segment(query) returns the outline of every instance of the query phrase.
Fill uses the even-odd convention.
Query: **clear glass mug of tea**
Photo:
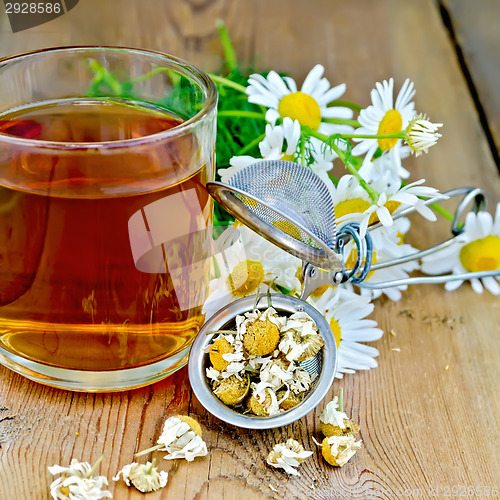
[[[55,387],[85,391],[123,390],[146,385],[168,375],[185,364],[190,346],[204,320],[201,308],[208,292],[208,270],[211,255],[212,203],[204,184],[213,179],[217,92],[211,79],[198,68],[170,56],[149,51],[108,47],[63,47],[25,54],[0,60],[0,264],[0,363],[27,377]]]

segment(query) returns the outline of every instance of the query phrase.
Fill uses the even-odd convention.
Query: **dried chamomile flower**
[[[207,455],[207,448],[199,433],[202,429],[198,426],[194,427],[184,420],[177,417],[171,417],[164,423],[163,431],[158,440],[158,444],[162,446],[159,450],[168,451],[168,455],[163,458],[170,459],[184,458],[188,461],[194,460],[194,458]]]
[[[316,355],[325,344],[313,320],[305,312],[298,312],[289,317],[285,325],[281,330],[281,340],[279,344],[280,351],[285,355],[287,360],[301,362]]]
[[[328,437],[332,436],[353,435],[359,432],[360,426],[351,420],[349,419],[344,419],[343,423],[345,427],[341,428],[340,426],[334,425],[327,423],[322,422],[320,416],[320,430],[324,436]]]
[[[80,462],[73,458],[69,467],[65,467],[58,465],[48,467],[49,472],[53,475],[61,474],[61,476],[52,482],[50,486],[50,493],[53,500],[99,500],[103,498],[112,498],[111,492],[103,489],[108,483],[106,476],[92,476],[103,458],[102,456],[93,467],[88,462]]]
[[[214,369],[220,372],[226,370],[230,362],[222,357],[226,354],[234,354],[234,348],[230,342],[226,338],[222,337],[212,343],[209,352],[209,357],[211,362]]]
[[[331,465],[342,467],[361,447],[362,441],[360,440],[356,442],[353,435],[351,433],[350,435],[325,437],[321,444],[323,458]]]
[[[272,358],[261,358],[260,375],[260,381],[267,384],[270,387],[276,390],[282,387],[283,385],[291,382],[294,376],[294,372],[295,366],[291,363],[281,358],[276,359]]]
[[[133,485],[140,491],[144,493],[155,491],[166,486],[168,479],[168,473],[163,471],[159,472],[155,466],[155,459],[152,463],[148,461],[146,464],[139,464],[134,462],[126,465],[117,474],[113,479],[114,481],[118,481],[121,474],[127,486]]]
[[[300,367],[296,367],[293,373],[293,379],[291,380],[289,385],[291,390],[295,393],[298,394],[307,392],[311,388],[312,382],[311,376],[309,372]]]
[[[272,466],[278,468],[283,468],[288,474],[299,475],[298,471],[296,469],[304,460],[314,453],[311,451],[305,451],[303,446],[297,441],[289,438],[284,444],[277,444],[269,454],[267,458],[267,463]]]
[[[320,430],[326,437],[335,436],[339,436],[358,433],[360,426],[349,419],[346,413],[342,411],[343,409],[343,391],[341,387],[339,390],[339,397],[335,396],[333,400],[328,403],[320,416]]]
[[[286,319],[279,316],[273,308],[269,308],[262,312],[257,310],[250,313],[246,313],[243,320],[237,318],[237,323],[238,333],[242,334],[243,345],[248,354],[256,356],[264,356],[273,352],[278,345],[280,338],[280,328]]]
[[[231,406],[238,404],[245,398],[248,393],[250,385],[250,381],[248,376],[241,378],[234,375],[217,383],[213,392],[224,404]]]
[[[284,390],[280,390],[282,391],[278,391],[276,395],[278,399],[280,410],[288,411],[302,402],[303,398],[301,394],[296,394],[290,391]]]
[[[141,456],[155,450],[167,451],[168,453],[164,458],[169,460],[174,459],[185,459],[192,462],[194,458],[207,455],[207,449],[206,444],[201,437],[201,428],[197,422],[190,417],[182,416],[174,416],[165,421],[161,436],[158,438],[157,445],[148,449],[138,452],[135,456]]]
[[[275,392],[263,383],[257,384],[253,383],[253,389],[251,397],[247,400],[247,407],[250,412],[258,416],[266,417],[280,414],[279,404]]]

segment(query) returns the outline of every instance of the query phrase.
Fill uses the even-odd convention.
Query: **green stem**
[[[300,141],[300,161],[303,166],[306,166],[305,151],[305,137],[302,135],[301,134]]]
[[[443,216],[447,219],[451,221],[453,220],[454,216],[448,211],[436,203],[434,203],[429,205],[433,210]]]
[[[398,133],[384,134],[341,134],[341,137],[344,139],[361,138],[370,139],[388,139],[392,138],[405,139],[406,136],[404,132],[396,132]]]
[[[210,72],[209,76],[213,81],[222,85],[226,87],[232,88],[240,92],[245,93],[246,89],[247,88],[227,78],[211,73]]]
[[[157,445],[142,451],[135,454],[133,455],[136,457],[142,456],[154,451],[158,450],[158,449],[162,448],[163,445]]]
[[[265,137],[265,133],[257,137],[249,143],[238,152],[238,156],[242,155],[253,148],[255,146],[261,142]]]
[[[218,112],[218,116],[221,117],[243,117],[247,118],[265,120],[265,115],[262,114],[257,112],[241,110],[224,110]]]
[[[363,108],[359,105],[350,101],[340,100],[336,100],[331,102],[328,104],[328,107],[346,107],[358,112],[362,110]]]
[[[343,412],[343,388],[341,387],[339,387],[338,404],[338,408],[339,412]]]
[[[157,74],[163,73],[163,72],[167,73],[172,70],[168,68],[162,67],[158,67],[145,74],[133,79],[132,82],[136,83],[139,82],[148,80]]]
[[[104,458],[104,454],[102,454],[94,464],[91,469],[86,476],[87,478],[91,478]]]
[[[351,162],[347,160],[346,155],[341,149],[331,142],[327,144],[328,136],[320,133],[315,130],[308,127],[303,127],[303,131],[307,134],[311,136],[319,139],[325,143],[337,154],[346,167],[356,178],[365,191],[368,193],[373,203],[377,203],[379,195],[360,175],[357,170]]]
[[[355,127],[359,127],[360,123],[356,120],[339,119],[333,118],[326,118],[322,119],[322,121],[327,123],[340,124],[350,125]]]
[[[217,19],[215,23],[216,27],[218,31],[221,42],[225,60],[228,68],[229,72],[233,72],[238,68],[238,64],[233,45],[230,38],[228,31],[225,24],[223,20]]]

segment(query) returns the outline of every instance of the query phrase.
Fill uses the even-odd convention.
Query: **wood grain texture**
[[[500,78],[500,31],[491,20],[500,18],[500,2],[493,0],[479,0],[475,2],[469,2],[465,0],[444,0],[443,4],[450,18],[457,44],[462,52],[465,62],[471,73],[472,80],[487,119],[489,127],[495,141],[498,152],[500,141],[500,101],[497,97],[498,82]]]
[[[380,350],[379,368],[336,380],[328,397],[317,409],[293,425],[270,431],[249,431],[228,426],[205,412],[191,392],[185,369],[153,386],[122,393],[102,394],[72,393],[38,385],[0,367],[0,500],[21,497],[35,500],[47,498],[51,478],[46,466],[69,463],[72,457],[92,462],[105,453],[100,471],[110,479],[136,452],[155,444],[166,416],[188,413],[200,420],[210,455],[193,463],[161,461],[162,453],[152,454],[171,477],[166,489],[146,496],[152,499],[246,500],[275,499],[393,498],[398,496],[429,498],[429,488],[460,486],[500,486],[499,424],[500,400],[497,381],[500,377],[499,299],[490,295],[478,296],[466,285],[450,295],[440,286],[420,286],[408,290],[400,302],[377,301],[374,317],[387,334],[374,345]],[[374,82],[394,75],[397,88],[408,76],[416,83],[416,108],[445,123],[441,142],[424,157],[408,161],[413,180],[425,177],[429,184],[444,190],[458,185],[471,184],[485,187],[493,204],[500,200],[500,181],[472,101],[434,1],[384,0],[308,0],[240,1],[218,0],[141,0],[81,0],[78,6],[66,15],[43,26],[12,35],[4,16],[0,26],[0,56],[52,45],[83,44],[107,44],[145,47],[172,53],[210,70],[220,65],[220,48],[213,20],[223,18],[230,29],[240,60],[251,62],[257,67],[287,71],[300,82],[314,64],[323,63],[331,83],[347,82],[346,97],[367,106]],[[323,462],[311,437],[319,439],[318,416],[340,385],[344,388],[346,410],[361,426],[362,449],[343,469],[334,469]],[[294,437],[316,453],[300,467],[301,477],[290,477],[265,465],[265,458],[275,443]],[[410,240],[419,247],[447,236],[445,223],[431,224],[415,219]],[[116,499],[138,499],[145,496],[119,483],[109,485]]]

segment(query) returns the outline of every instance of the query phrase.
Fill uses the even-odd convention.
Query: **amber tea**
[[[21,107],[0,115],[0,132],[10,137],[9,147],[0,148],[0,348],[12,356],[55,368],[103,372],[141,367],[169,358],[175,360],[170,371],[185,361],[186,351],[203,322],[201,309],[207,284],[206,263],[210,245],[211,204],[205,185],[212,175],[211,166],[200,162],[199,145],[193,134],[187,134],[172,141],[162,140],[162,134],[181,123],[180,119],[156,107],[113,99],[65,99]],[[32,147],[23,140],[47,141],[48,147]]]

